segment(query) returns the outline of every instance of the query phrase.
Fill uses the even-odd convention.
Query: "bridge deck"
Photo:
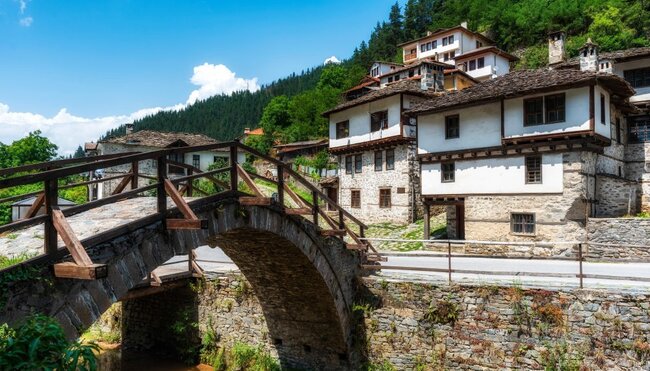
[[[95,208],[67,218],[68,222],[79,239],[83,239],[111,229],[134,221],[149,215],[156,213],[156,197],[139,197],[116,202]],[[11,257],[23,254],[36,255],[44,253],[44,244],[43,237],[44,231],[42,223],[25,229],[4,233],[0,238],[0,255]],[[59,237],[59,246],[64,246],[63,240]],[[172,208],[173,204],[169,199],[168,206]]]

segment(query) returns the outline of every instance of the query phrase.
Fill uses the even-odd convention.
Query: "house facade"
[[[219,142],[202,134],[176,133],[153,131],[148,130],[133,132],[131,127],[127,127],[127,134],[123,136],[99,141],[96,149],[98,155],[133,152],[146,152],[171,148],[215,144]],[[168,157],[168,173],[171,178],[187,175],[187,168],[173,165],[173,162],[181,163],[206,172],[210,166],[216,162],[230,159],[228,148],[216,150],[191,152],[175,155]],[[122,179],[115,179],[99,183],[97,189],[91,191],[91,195],[101,198],[111,195]],[[138,173],[151,177],[157,177],[157,165],[155,160],[145,160],[138,163]],[[130,165],[122,165],[105,169],[101,176],[108,177],[128,173],[131,167]],[[149,185],[150,179],[141,176],[138,180],[139,186]],[[241,151],[238,155],[238,162],[243,163],[246,159]]]
[[[371,223],[382,222],[408,223],[415,220],[419,214],[419,172],[415,146],[416,128],[403,113],[414,104],[437,95],[442,88],[440,80],[439,88],[423,89],[420,80],[404,80],[372,91],[356,99],[345,102],[324,114],[330,121],[329,152],[338,159],[338,178],[336,182],[329,180],[327,191],[331,198],[336,198],[340,204],[361,220]]]
[[[448,237],[457,239],[510,241],[521,240],[582,240],[588,218],[596,216],[620,216],[637,210],[636,183],[628,177],[629,167],[626,162],[625,142],[620,135],[625,132],[625,115],[633,109],[628,100],[635,92],[625,80],[616,75],[591,71],[538,69],[512,72],[494,79],[485,81],[454,94],[445,95],[416,105],[407,113],[418,121],[418,154],[421,164],[422,196],[426,211],[433,205],[445,205],[448,211]]]

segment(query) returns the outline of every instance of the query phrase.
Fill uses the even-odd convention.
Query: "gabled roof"
[[[310,148],[327,147],[329,142],[329,139],[320,139],[316,140],[302,141],[283,144],[279,144],[272,146],[277,149],[277,154],[291,152]]]
[[[484,81],[456,92],[452,92],[414,105],[406,113],[411,114],[423,114],[443,111],[458,107],[477,105],[499,100],[503,98],[510,98],[544,92],[573,88],[598,83],[604,86],[620,97],[625,98],[633,95],[634,91],[627,81],[613,74],[572,70],[557,70],[537,69],[515,71],[496,78]]]
[[[379,78],[369,76],[365,76],[358,85],[355,86],[345,91],[345,93],[360,89],[365,87],[369,87],[375,85],[375,84],[379,84],[380,80]]]
[[[609,52],[602,52],[598,54],[599,59],[608,60],[615,62],[622,62],[630,60],[646,58],[650,58],[650,47],[639,47]],[[567,61],[553,65],[554,68],[570,68],[579,67],[580,57],[573,57]]]
[[[471,58],[477,55],[484,53],[491,52],[501,56],[512,61],[516,61],[520,59],[515,56],[510,54],[500,49],[495,46],[485,46],[467,52],[454,57],[454,59],[456,62]]]
[[[426,58],[423,58],[414,63],[409,64],[391,71],[379,76],[381,78],[399,73],[411,69],[416,68],[421,65],[425,63],[435,64],[444,68],[450,68],[451,66],[446,63],[438,61],[430,57]]]
[[[92,151],[97,150],[97,143],[93,142],[86,142],[84,145],[84,150],[87,151]]]
[[[430,38],[434,38],[440,35],[453,31],[460,30],[466,33],[470,34],[474,36],[482,39],[490,44],[494,44],[494,41],[483,35],[477,32],[468,29],[460,25],[454,27],[448,28],[442,28],[434,30],[431,34],[412,40],[402,43],[397,45],[397,47],[401,47],[426,39]]]
[[[219,141],[202,134],[165,132],[146,130],[134,132],[123,136],[100,141],[103,143],[144,146],[162,148],[182,146],[193,146],[213,144],[219,143]]]
[[[445,76],[456,74],[462,75],[465,78],[475,83],[479,83],[480,82],[466,72],[459,69],[448,69],[443,72]]]
[[[372,91],[360,97],[340,104],[332,109],[327,111],[322,114],[325,117],[329,117],[330,114],[342,111],[349,108],[391,96],[404,93],[424,97],[433,97],[440,93],[433,92],[432,90],[422,90],[419,82],[412,80],[402,80],[398,82],[386,85],[386,87]]]

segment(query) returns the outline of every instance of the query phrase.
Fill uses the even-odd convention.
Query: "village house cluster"
[[[579,57],[567,60],[562,32],[549,35],[549,64],[547,68],[511,71],[510,66],[517,58],[499,49],[491,39],[461,26],[431,32],[421,38],[402,44],[404,64],[375,62],[362,82],[345,93],[346,101],[323,114],[329,118],[329,151],[339,162],[338,179],[327,178],[324,185],[340,204],[362,220],[373,223],[384,221],[403,223],[425,216],[425,238],[429,238],[428,217],[432,206],[441,206],[447,209],[447,233],[450,238],[482,240],[576,240],[584,238],[587,219],[597,217],[620,217],[650,210],[650,47],[600,53],[597,45],[589,41],[580,49]]]

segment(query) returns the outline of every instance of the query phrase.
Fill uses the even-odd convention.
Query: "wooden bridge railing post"
[[[339,229],[345,229],[345,225],[343,209],[339,208],[338,213],[338,219]]]
[[[47,218],[44,224],[44,249],[46,254],[55,254],[58,248],[58,237],[53,218],[53,210],[58,207],[58,184],[57,179],[47,179],[44,183],[45,206]]]
[[[229,153],[230,159],[230,187],[231,191],[236,191],[238,188],[238,183],[237,160],[237,145],[231,145],[229,149],[230,149],[230,155]]]
[[[312,212],[313,222],[317,227],[318,225],[318,219],[319,207],[318,203],[319,199],[317,190],[312,190]]]
[[[157,211],[160,213],[165,212],[167,208],[167,203],[165,185],[165,179],[167,179],[167,162],[165,156],[159,156],[157,160],[157,172],[158,182],[156,190],[157,190]]]
[[[192,197],[193,195],[193,180],[191,179],[190,178],[187,182],[187,193],[186,193],[188,197]],[[193,170],[192,168],[188,168],[188,176],[192,176],[193,174]]]
[[[282,166],[278,164],[277,167],[277,173],[278,181],[277,185],[278,193],[278,203],[282,209],[283,207],[284,209],[284,185],[285,187],[284,178],[284,171],[283,166]]]
[[[133,161],[132,164],[132,170],[131,185],[131,189],[137,189],[138,187],[138,180],[139,182],[138,176],[139,168],[138,170],[139,162],[137,161]]]

